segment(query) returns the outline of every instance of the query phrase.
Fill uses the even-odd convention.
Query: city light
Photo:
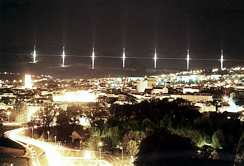
[[[96,102],[97,97],[96,96],[96,95],[88,91],[82,90],[81,91],[69,92],[65,92],[64,94],[60,95],[54,95],[53,98],[54,102],[66,102],[70,103],[75,102]]]
[[[227,96],[223,96],[223,101],[227,103],[229,102],[229,97]]]
[[[79,120],[79,124],[84,127],[90,127],[91,126],[89,118],[82,116]]]
[[[98,144],[98,147],[102,147],[103,146],[103,142],[100,141]]]
[[[36,106],[30,105],[31,106],[27,106],[26,110],[27,108],[27,120],[28,122],[31,121],[33,115],[40,110],[40,106]]]
[[[32,89],[32,79],[30,74],[25,74],[25,78],[24,87],[26,89]]]
[[[229,107],[227,108],[227,112],[237,112],[242,111],[242,107],[241,107],[237,105],[236,104],[232,97],[230,97],[228,101]]]
[[[93,151],[85,150],[83,152],[83,159],[88,160],[92,160],[92,159],[94,155],[92,152]]]
[[[2,18],[0,52],[0,133],[0,165],[61,166],[121,166],[188,165],[214,164],[244,166],[244,134],[243,130],[244,116],[244,59],[242,45],[244,38],[244,22],[243,5],[238,1],[213,1],[209,2],[189,1],[135,1],[125,0],[120,2],[110,1],[63,1],[51,2],[6,0],[1,7]]]

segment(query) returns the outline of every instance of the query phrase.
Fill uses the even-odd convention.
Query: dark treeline
[[[180,99],[169,101],[167,98],[162,100],[156,100],[144,101],[140,103],[132,105],[113,105],[110,110],[111,115],[107,122],[103,126],[101,133],[105,136],[109,136],[113,141],[114,139],[124,143],[126,149],[128,142],[123,142],[130,132],[130,139],[136,141],[140,146],[136,165],[154,165],[151,158],[150,160],[151,164],[146,164],[146,159],[144,162],[143,153],[143,147],[148,147],[146,139],[153,138],[157,141],[157,135],[161,137],[173,134],[172,139],[177,136],[183,139],[187,138],[191,141],[194,148],[199,153],[195,157],[199,158],[202,160],[221,161],[223,160],[232,166],[234,161],[238,159],[243,151],[243,137],[243,127],[239,118],[240,114],[238,113],[230,113],[226,112],[222,113],[212,112],[200,113],[197,107],[192,106],[190,102]],[[169,146],[173,148],[173,144],[177,144],[177,142],[169,142]],[[158,135],[160,130],[165,130],[162,135]],[[138,135],[139,132],[142,137],[132,136],[134,135]],[[164,144],[164,142],[159,142],[159,144],[154,146],[159,146],[161,143]],[[162,141],[168,141],[170,140],[162,139]],[[180,142],[179,138],[175,139]],[[107,133],[111,134],[106,135]]]

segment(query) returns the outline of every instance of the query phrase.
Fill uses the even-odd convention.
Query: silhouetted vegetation
[[[184,165],[186,164],[185,161],[191,161],[196,156],[195,152],[196,152],[194,148],[195,148],[190,139],[181,137],[177,135],[172,134],[168,131],[164,129],[155,132],[151,135],[145,138],[142,142],[140,146],[140,150],[137,156],[138,156],[136,162],[135,160],[135,165],[142,166],[155,165],[159,166],[164,165],[175,165],[179,164],[178,160],[184,161]]]
[[[200,113],[197,108],[193,106],[187,101],[179,99],[170,102],[167,98],[163,100],[155,100],[145,101],[132,105],[113,105],[110,110],[110,116],[107,121],[107,122],[100,126],[99,133],[102,138],[106,138],[105,141],[109,139],[114,147],[121,143],[126,147],[130,144],[124,142],[126,136],[131,133],[130,139],[136,141],[140,146],[140,142],[149,137],[156,134],[163,129],[167,129],[172,134],[185,138],[189,138],[199,150],[199,156],[205,159],[212,158],[220,161],[225,160],[233,164],[236,155],[238,144],[242,133],[243,127],[239,119],[239,113],[228,113],[226,112],[222,113],[212,112]],[[141,133],[141,137],[132,136],[139,132]],[[142,153],[140,152],[138,157],[140,158]]]
[[[241,114],[224,112],[225,113],[213,112],[200,113],[197,108],[187,101],[182,99],[178,99],[171,101],[168,99],[158,100],[160,99],[153,99],[148,101],[144,101],[140,103],[120,105],[114,104],[107,110],[99,104],[87,107],[90,109],[84,109],[80,106],[72,106],[67,108],[67,110],[55,110],[55,108],[46,108],[44,119],[50,114],[52,120],[56,117],[56,126],[53,128],[49,121],[42,121],[49,123],[43,124],[45,133],[45,126],[50,130],[52,130],[51,134],[57,136],[57,140],[71,140],[70,135],[74,130],[79,132],[83,138],[81,146],[88,146],[91,148],[96,149],[99,141],[103,141],[104,144],[103,149],[112,152],[122,146],[124,150],[128,155],[137,156],[136,166],[153,166],[158,164],[173,163],[171,165],[179,165],[180,162],[184,162],[184,165],[190,165],[190,161],[195,165],[205,164],[224,165],[243,164],[243,151],[244,139],[243,126],[239,118]],[[80,125],[80,117],[85,117],[89,119],[91,128],[86,129]],[[185,154],[182,156],[177,156],[177,154]],[[169,155],[175,156],[172,159]],[[56,116],[52,116],[54,112]]]

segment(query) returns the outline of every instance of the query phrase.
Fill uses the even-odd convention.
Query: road
[[[79,157],[82,155],[83,151],[73,149],[64,147],[56,144],[43,141],[31,138],[24,135],[25,130],[29,129],[27,128],[19,128],[9,131],[5,132],[5,136],[13,141],[14,141],[20,144],[26,148],[27,154],[30,159],[31,159],[31,164],[29,165],[36,166],[68,166],[66,165],[73,166],[79,165],[92,166],[112,166],[112,164],[107,161],[103,160],[98,160],[95,156],[89,155],[92,154],[88,151],[85,151],[85,155],[82,156],[84,157]]]

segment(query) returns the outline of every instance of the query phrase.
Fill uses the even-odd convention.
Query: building
[[[26,89],[32,89],[32,80],[31,75],[27,74],[25,74],[25,78],[24,87]]]
[[[151,94],[157,94],[155,95],[159,94],[157,95],[164,94],[168,94],[168,88],[166,87],[162,88],[158,89],[160,88],[154,88],[151,92]]]
[[[146,80],[142,80],[138,82],[136,88],[137,92],[140,93],[144,93],[145,91],[148,87],[148,81]]]

